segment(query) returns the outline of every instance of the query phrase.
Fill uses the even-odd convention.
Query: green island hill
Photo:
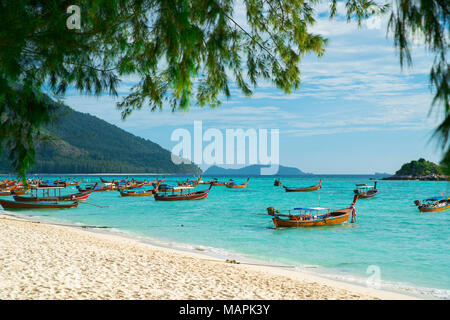
[[[36,152],[34,165],[29,169],[28,173],[85,174],[106,173],[128,173],[185,174],[201,174],[202,170],[196,164],[182,164],[178,165],[172,162],[170,152],[152,141],[134,135],[90,114],[78,112],[63,104],[52,101],[58,105],[53,115],[54,120],[52,124],[47,126],[40,131],[40,140],[35,144]],[[8,157],[8,150],[3,146],[0,157],[0,173],[13,173]]]
[[[401,168],[392,176],[383,178],[382,180],[411,180],[440,181],[444,181],[448,180],[448,176],[444,175],[444,168],[432,162],[428,161],[423,158],[419,158],[421,159],[411,161],[411,162],[403,164]]]

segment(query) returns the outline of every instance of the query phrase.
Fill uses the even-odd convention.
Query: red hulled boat
[[[193,187],[177,187],[177,189],[180,193],[175,194],[175,189],[173,192],[169,189],[165,189],[164,193],[157,190],[154,196],[155,200],[158,201],[169,201],[190,200],[194,200],[205,199],[209,193],[213,185],[212,183],[209,188],[205,190],[197,191],[195,192],[183,193],[183,189],[190,189]]]
[[[55,202],[21,202],[4,200],[0,199],[0,205],[5,209],[57,209],[74,208],[78,207],[78,202],[75,202],[67,204],[62,204]]]

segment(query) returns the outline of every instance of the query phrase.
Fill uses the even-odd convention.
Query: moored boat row
[[[82,187],[83,179],[77,181],[70,179],[65,180],[45,181],[37,178],[29,179],[24,182],[12,179],[5,179],[0,182],[0,197],[12,196],[15,201],[4,200],[0,203],[5,208],[61,208],[76,207],[73,202],[86,201],[91,193],[117,190],[121,197],[138,197],[153,196],[156,201],[174,201],[206,199],[212,188],[216,186],[224,186],[229,189],[243,189],[248,187],[250,178],[243,182],[237,182],[231,179],[227,182],[220,182],[216,177],[212,180],[203,181],[201,176],[194,179],[188,179],[176,183],[177,185],[162,183],[164,179],[138,181],[134,179],[108,180],[100,178],[101,184],[85,183]],[[273,216],[275,227],[290,226],[312,226],[337,224],[348,220],[349,215],[340,213],[349,211],[342,209],[333,211],[319,206],[317,207],[295,208],[287,214],[280,214],[279,211],[267,212]],[[417,200],[414,202],[420,212],[437,212],[450,209],[450,198],[442,196],[429,198],[421,201]],[[357,199],[364,199],[373,198],[378,194],[377,181],[372,187],[365,184],[357,184],[354,191],[355,201],[351,207],[354,214],[354,206]],[[304,187],[295,187],[282,185],[280,177],[274,181],[274,186],[283,186],[284,192],[294,192],[317,191],[322,188],[322,178],[316,185]],[[61,194],[61,190],[69,186],[74,186],[78,189],[78,193]],[[210,184],[209,188],[197,191],[191,190],[202,184]],[[61,202],[72,202],[69,204],[61,204]],[[42,191],[42,195],[38,195],[38,191]],[[25,195],[30,191],[32,195]],[[49,194],[53,189],[53,195]]]

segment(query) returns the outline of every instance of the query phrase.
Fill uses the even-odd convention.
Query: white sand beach
[[[304,273],[272,267],[230,263],[201,254],[174,250],[142,243],[136,240],[110,234],[97,233],[74,227],[60,226],[21,219],[0,214],[0,299],[255,299],[415,299],[413,297],[340,282]]]

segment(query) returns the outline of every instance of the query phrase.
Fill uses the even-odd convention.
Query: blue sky
[[[192,132],[194,120],[202,120],[204,128],[217,128],[223,131],[227,128],[278,128],[280,132],[280,164],[299,168],[304,171],[320,174],[339,174],[384,172],[393,173],[404,163],[422,157],[435,162],[439,161],[441,152],[436,140],[431,140],[432,132],[439,122],[439,112],[429,113],[432,96],[428,80],[432,58],[418,42],[413,48],[413,68],[400,69],[398,56],[391,37],[386,37],[387,17],[369,19],[359,29],[355,23],[347,23],[342,16],[330,21],[326,16],[326,7],[322,6],[318,9],[318,20],[311,30],[328,38],[329,42],[324,57],[306,56],[301,64],[301,89],[287,96],[270,84],[263,84],[255,90],[251,98],[244,97],[238,90],[232,90],[232,97],[219,108],[191,108],[189,112],[170,113],[169,109],[161,112],[152,112],[144,107],[140,111],[136,111],[125,121],[121,120],[120,113],[115,107],[116,99],[106,96],[96,97],[80,95],[74,91],[69,91],[65,100],[66,104],[78,111],[90,113],[137,135],[151,140],[170,150],[177,144],[169,139],[172,131],[178,128],[185,128]],[[124,78],[120,88],[119,97],[127,94],[134,80]],[[245,12],[239,4],[236,9],[238,19],[244,20]]]

